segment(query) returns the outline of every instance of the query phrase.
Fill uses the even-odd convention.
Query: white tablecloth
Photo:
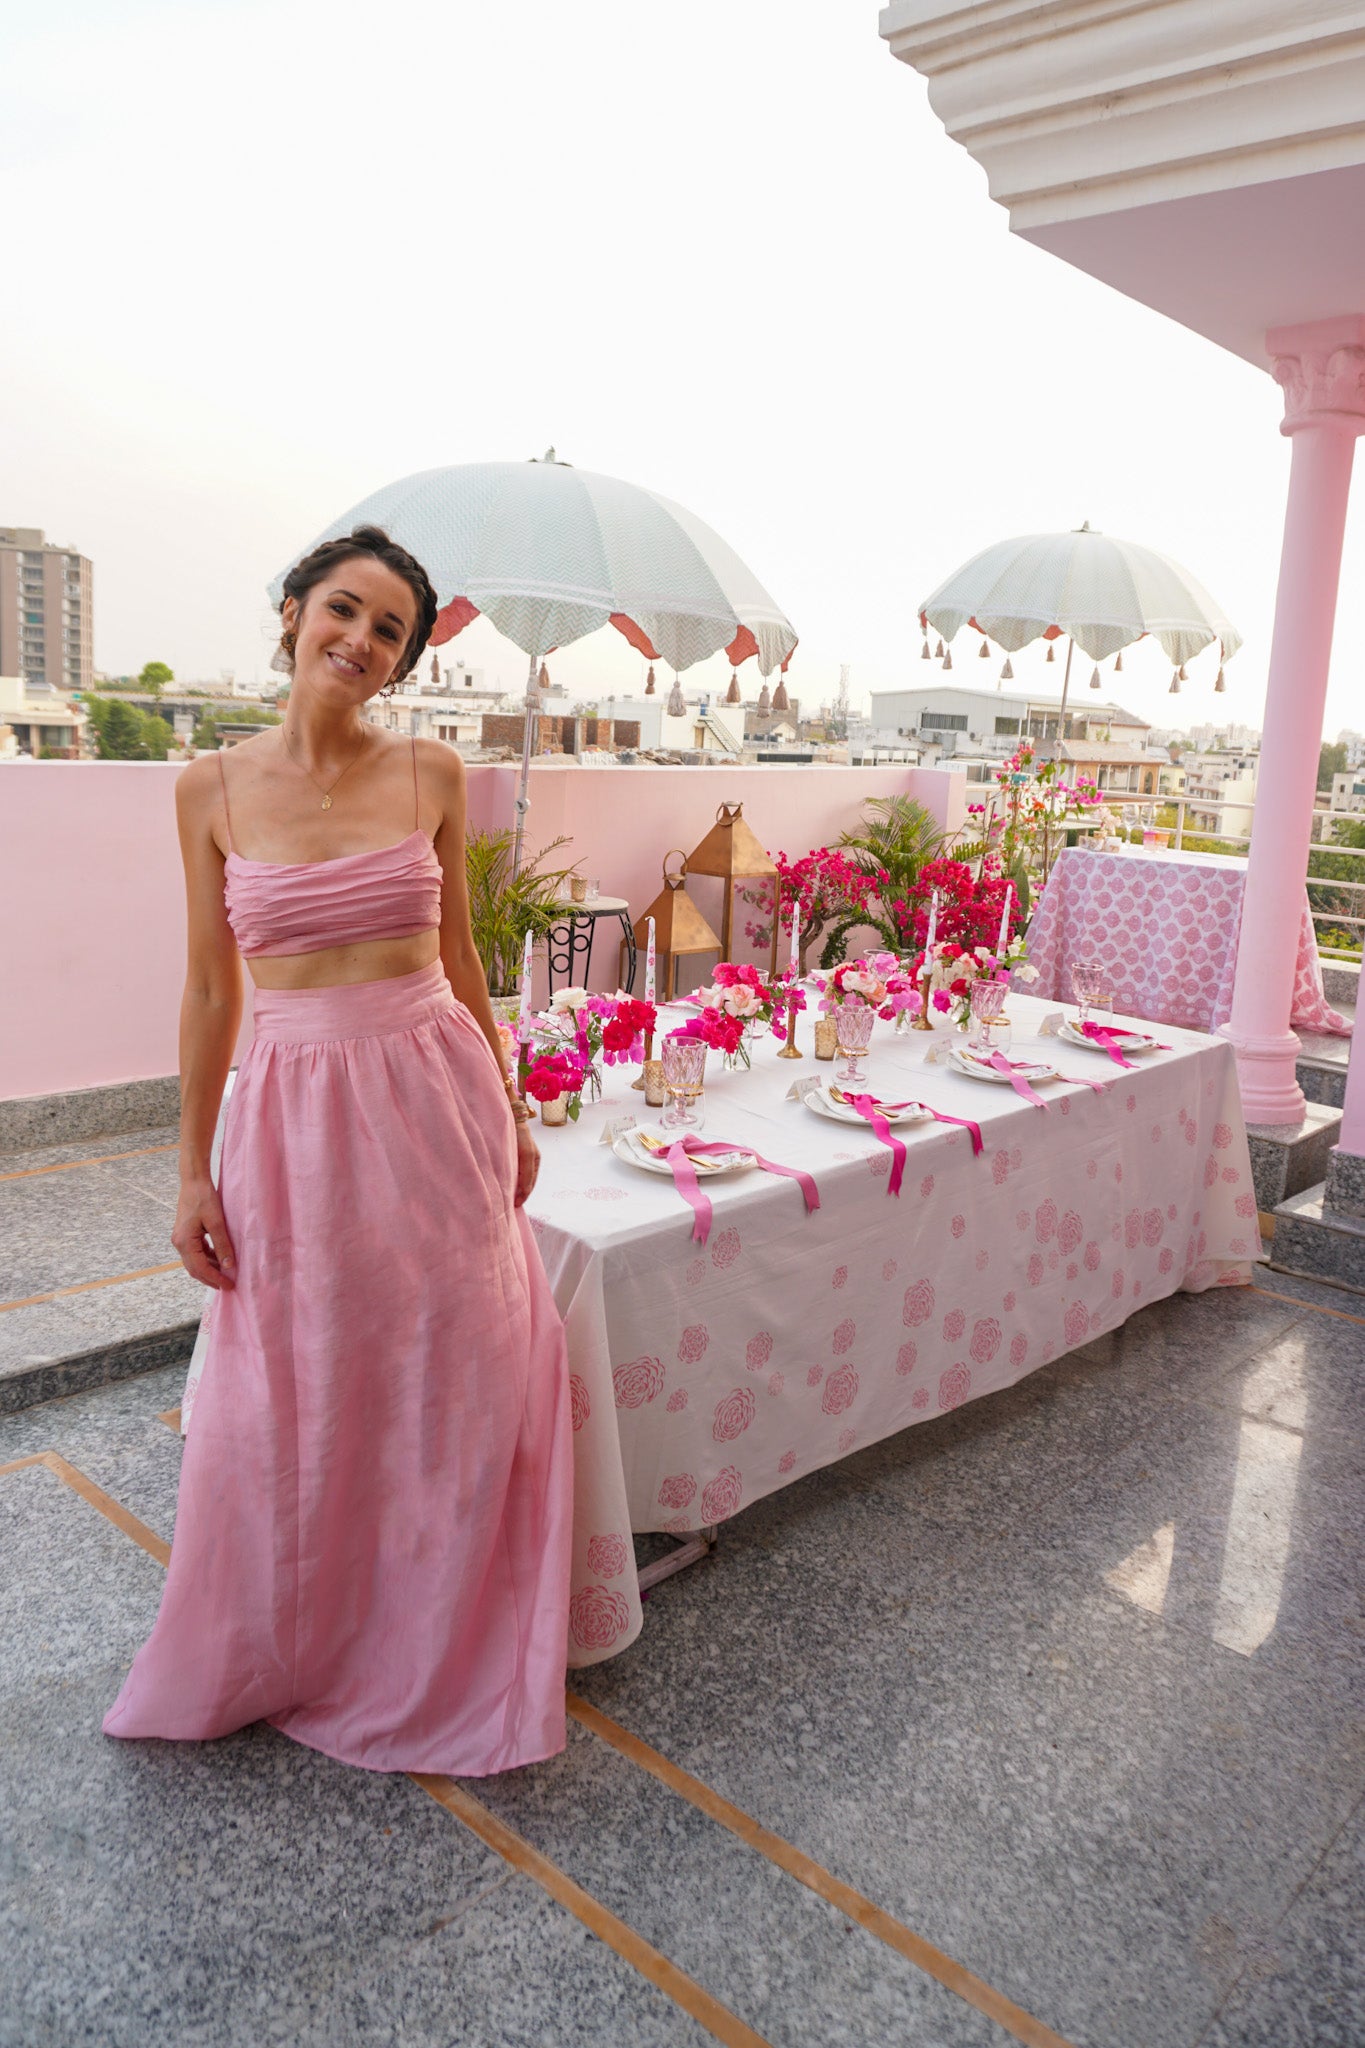
[[[932,1122],[899,1127],[909,1152],[901,1195],[888,1195],[891,1154],[867,1131],[834,1123],[783,1099],[795,1075],[832,1069],[777,1060],[775,1040],[760,1043],[751,1074],[709,1074],[707,1136],[743,1141],[771,1159],[814,1173],[822,1207],[808,1217],[797,1184],[757,1172],[703,1182],[715,1210],[707,1247],[692,1243],[692,1213],[669,1181],[632,1169],[595,1141],[609,1116],[654,1121],[625,1068],[608,1071],[604,1101],[585,1108],[578,1125],[545,1131],[532,1223],[569,1334],[577,1459],[570,1663],[583,1666],[620,1652],[642,1627],[631,1531],[695,1531],[868,1443],[1012,1382],[1175,1289],[1244,1283],[1261,1252],[1247,1146],[1229,1046],[1190,1031],[1162,1031],[1173,1048],[1125,1072],[1094,1051],[1016,1037],[1067,1073],[1108,1082],[1104,1093],[1049,1084],[1041,1112],[1008,1089],[922,1064],[925,1044],[951,1042],[948,1030],[902,1037],[878,1023],[868,1073],[879,1093],[920,1098],[981,1125],[985,1150],[974,1157],[968,1133]],[[1009,1003],[1016,1030],[1036,1027],[1047,1006],[1016,994]],[[811,1047],[809,1016],[798,1041]]]
[[[759,1041],[752,1072],[727,1075],[709,1054],[706,1136],[736,1140],[815,1175],[822,1207],[808,1216],[797,1183],[758,1172],[703,1181],[715,1213],[705,1249],[692,1242],[693,1214],[668,1180],[630,1168],[598,1141],[604,1122],[627,1113],[654,1123],[628,1067],[606,1070],[604,1098],[563,1129],[537,1129],[544,1163],[529,1215],[568,1335],[575,1438],[575,1524],[569,1662],[581,1667],[620,1653],[643,1626],[631,1532],[698,1530],[855,1449],[1006,1385],[1175,1290],[1246,1283],[1260,1247],[1248,1152],[1229,1045],[1194,1032],[1163,1029],[1171,1048],[1124,1072],[1102,1054],[1030,1037],[1048,1006],[1013,994],[1014,1054],[1045,1056],[1065,1074],[1106,1081],[1105,1092],[1048,1084],[1042,1112],[1010,1090],[924,1063],[925,1046],[961,1042],[946,1028],[899,1037],[879,1022],[867,1071],[872,1087],[890,1100],[911,1096],[981,1125],[985,1149],[974,1157],[968,1132],[932,1122],[899,1127],[909,1152],[901,1195],[888,1195],[891,1154],[869,1131],[832,1122],[785,1098],[794,1076],[833,1069],[778,1059],[775,1039]],[[201,1333],[186,1389],[187,1410],[206,1346]],[[798,1025],[798,1043],[811,1048],[811,1016]]]

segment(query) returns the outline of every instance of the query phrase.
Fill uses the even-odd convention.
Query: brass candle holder
[[[922,977],[921,994],[921,1010],[913,1020],[911,1028],[922,1031],[933,1031],[933,1026],[929,1013],[930,985],[931,975],[927,974]]]
[[[795,1044],[796,1022],[796,1013],[793,1007],[788,1009],[786,1042],[779,1052],[777,1057],[785,1059],[799,1059],[803,1056]]]

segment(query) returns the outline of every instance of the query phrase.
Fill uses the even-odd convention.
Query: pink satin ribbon
[[[770,1161],[753,1151],[751,1147],[687,1136],[670,1144],[664,1155],[672,1171],[676,1188],[694,1211],[693,1240],[704,1245],[708,1238],[714,1211],[709,1199],[701,1190],[695,1169],[691,1163],[692,1156],[743,1151],[753,1158],[761,1170],[796,1180],[800,1186],[808,1213],[821,1207],[818,1189],[812,1176],[801,1170]]]
[[[876,1138],[891,1149],[893,1161],[887,1193],[898,1196],[901,1189],[906,1158],[905,1143],[891,1131],[888,1119],[874,1097],[863,1094],[845,1096],[852,1107],[869,1122]]]
[[[993,1070],[1008,1077],[1015,1092],[1033,1105],[1046,1109],[1047,1105],[1042,1098],[1031,1086],[1020,1070],[997,1051],[990,1055],[989,1063]]]
[[[1090,1021],[1079,1024],[1080,1034],[1098,1045],[1122,1068],[1133,1070],[1135,1063],[1127,1058],[1119,1048],[1117,1040],[1125,1034],[1110,1027],[1098,1025]],[[1170,1050],[1170,1046],[1156,1045],[1157,1050]]]
[[[974,1155],[979,1155],[983,1149],[983,1139],[979,1125],[974,1121],[939,1111],[928,1103],[907,1101],[897,1104],[896,1108],[917,1108],[924,1111],[935,1120],[966,1129],[970,1135]],[[847,1100],[857,1109],[860,1115],[868,1116],[860,1104],[872,1098],[847,1096]],[[889,1142],[894,1151],[898,1146],[903,1157],[905,1149],[902,1141],[891,1136],[889,1125],[885,1142]],[[899,1192],[900,1178],[900,1166],[894,1170],[888,1192]],[[881,1136],[873,1121],[874,1134]]]

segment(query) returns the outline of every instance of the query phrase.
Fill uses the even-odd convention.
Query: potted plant
[[[472,833],[467,838],[466,869],[471,925],[475,946],[486,974],[490,995],[496,999],[515,996],[526,934],[539,941],[565,914],[560,894],[571,869],[546,869],[543,862],[568,840],[562,836],[524,862],[515,877],[512,872],[514,835],[511,830]]]

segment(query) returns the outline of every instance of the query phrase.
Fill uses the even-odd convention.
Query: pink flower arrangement
[[[562,1095],[570,1096],[569,1115],[573,1121],[577,1118],[582,1090],[587,1071],[585,1063],[573,1052],[565,1050],[539,1052],[529,1062],[525,1082],[525,1093],[535,1100],[544,1103],[556,1100]]]
[[[889,996],[887,983],[875,962],[895,961],[895,956],[878,955],[841,964],[827,977],[816,977],[817,985],[822,991],[821,1010],[827,1012],[845,1003],[866,1003],[879,1010]]]

